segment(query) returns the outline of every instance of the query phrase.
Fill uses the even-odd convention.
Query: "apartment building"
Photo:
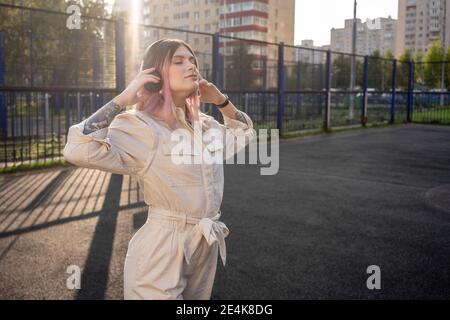
[[[300,48],[294,51],[294,61],[300,61],[305,63],[314,64],[326,64],[326,54],[324,51],[331,49],[329,45],[319,46],[314,45],[314,41],[309,39],[301,41]]]
[[[420,50],[425,53],[430,43],[438,39],[445,43],[445,48],[449,48],[450,44],[450,0],[398,0],[398,25],[396,47],[396,57],[399,57],[406,49],[410,49],[413,54]]]
[[[209,33],[216,33],[233,37],[270,42],[294,44],[294,26],[295,0],[162,0],[142,0],[143,23],[153,25]],[[177,37],[185,40],[192,45],[200,60],[203,72],[208,73],[212,67],[212,36],[145,28],[143,34],[143,44],[149,44],[162,37]],[[255,56],[254,68],[259,68],[263,66],[263,60],[276,60],[278,56],[278,50],[276,45],[268,45],[248,42],[247,44],[249,53]],[[219,52],[226,56],[231,55],[241,41],[230,39],[220,38]]]
[[[356,41],[356,54],[369,55],[377,51],[383,54],[389,49],[393,52],[395,52],[396,40],[395,40],[397,24],[397,21],[389,16],[388,18],[381,17],[374,19],[368,19],[363,23],[361,19],[356,19],[356,26],[357,30]],[[345,21],[344,28],[333,28],[331,31],[331,50],[339,52],[352,53],[352,41],[353,19],[346,19]]]

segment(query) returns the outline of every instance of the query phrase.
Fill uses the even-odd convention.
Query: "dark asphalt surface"
[[[225,268],[219,263],[212,299],[450,299],[450,156],[450,126],[408,125],[316,136],[286,141],[280,143],[280,169],[276,176],[260,176],[261,165],[225,165],[225,198],[222,205],[223,219],[231,231],[227,241],[227,264]],[[121,299],[123,294],[123,264],[129,239],[146,218],[146,209],[133,179],[93,170],[58,168],[0,177],[0,299]],[[80,266],[82,273],[82,290],[69,290],[66,286],[68,265]],[[381,290],[368,290],[366,268],[375,264],[381,268]]]

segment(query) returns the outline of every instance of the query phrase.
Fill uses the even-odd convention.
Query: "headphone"
[[[157,92],[161,90],[163,86],[163,80],[161,75],[159,71],[157,70],[153,70],[155,71],[150,72],[149,75],[153,75],[158,77],[161,79],[158,83],[150,82],[145,83],[144,88],[151,93],[153,93]]]
[[[153,93],[158,92],[162,89],[163,85],[163,80],[161,74],[158,70],[155,70],[147,74],[152,75],[159,77],[161,80],[157,83],[151,82],[147,82],[144,86],[144,87],[148,92]],[[145,59],[148,53],[152,47],[164,41],[164,39],[160,39],[151,44],[147,49],[145,54],[144,57],[143,61],[147,60]],[[142,69],[144,70],[150,68],[150,66],[146,66],[143,62]]]

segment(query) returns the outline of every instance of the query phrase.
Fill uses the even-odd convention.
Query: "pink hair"
[[[160,69],[163,80],[162,95],[159,92],[151,93],[143,88],[137,92],[138,100],[134,107],[136,110],[141,111],[156,119],[164,121],[168,124],[170,128],[175,129],[181,124],[184,127],[191,129],[186,123],[186,119],[189,119],[192,123],[199,120],[200,104],[199,91],[195,90],[191,95],[186,98],[186,113],[184,118],[182,113],[179,107],[176,107],[172,97],[169,81],[169,69],[172,57],[170,52],[168,52]]]

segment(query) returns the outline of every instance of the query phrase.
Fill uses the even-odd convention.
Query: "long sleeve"
[[[134,175],[149,165],[155,153],[154,146],[152,129],[133,114],[129,112],[125,112],[117,115],[108,127],[96,131],[88,134],[83,134],[83,130],[87,119],[77,124],[71,126],[69,129],[67,142],[63,150],[63,156],[65,160],[79,167],[91,168],[118,174]]]

